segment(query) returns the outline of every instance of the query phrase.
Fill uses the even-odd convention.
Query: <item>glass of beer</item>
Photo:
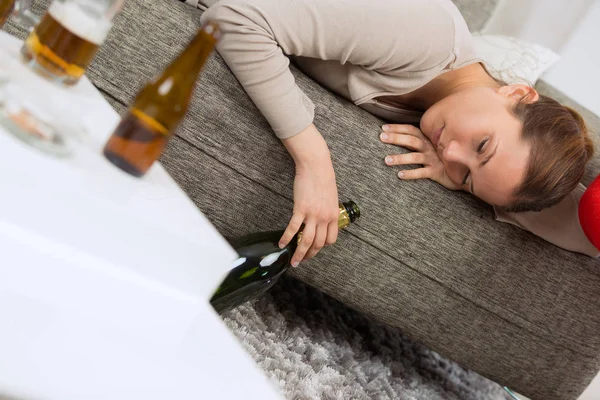
[[[113,19],[122,7],[124,0],[53,0],[45,14],[26,40],[21,52],[27,64],[42,75],[67,86],[76,84],[83,75],[112,26]]]

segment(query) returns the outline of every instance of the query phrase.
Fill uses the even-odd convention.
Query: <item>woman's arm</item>
[[[294,183],[294,204],[293,215],[285,232],[280,241],[280,247],[284,247],[289,243],[304,223],[303,235],[297,250],[292,259],[292,265],[296,266],[301,261],[312,257],[325,245],[336,243],[338,232],[337,220],[339,215],[337,185],[328,147],[323,138],[312,123],[308,128],[293,137],[283,140],[284,145],[296,163],[296,175]]]
[[[337,236],[338,198],[335,176],[327,147],[322,137],[313,123],[314,105],[295,83],[286,54],[349,63],[357,67],[361,75],[359,80],[371,91],[382,75],[431,68],[447,58],[454,42],[454,22],[447,12],[434,1],[420,0],[370,0],[367,6],[363,0],[221,0],[203,13],[202,20],[213,20],[220,24],[223,36],[217,47],[218,51],[295,160],[296,174],[294,185],[294,212],[280,244],[286,245],[304,224],[302,239],[292,260],[295,264],[316,254],[323,245],[335,242]],[[432,34],[438,37],[433,41],[427,40]]]
[[[310,99],[296,86],[286,54],[348,63],[360,67],[360,81],[375,88],[383,75],[397,75],[405,71],[417,71],[430,68],[442,62],[451,53],[454,40],[454,22],[450,15],[436,1],[418,0],[370,0],[368,4],[361,0],[221,0],[206,11],[202,17],[203,22],[210,19],[219,23],[224,34],[217,48],[219,52],[254,102],[269,122],[278,137],[285,139],[301,132],[313,122],[314,106]]]

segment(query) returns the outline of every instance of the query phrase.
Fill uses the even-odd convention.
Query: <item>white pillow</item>
[[[553,51],[545,47],[512,37],[500,35],[480,35],[474,34],[473,39],[476,52],[484,61],[491,75],[510,84],[516,83],[525,84],[533,86],[540,77],[546,71],[560,59],[560,56]]]

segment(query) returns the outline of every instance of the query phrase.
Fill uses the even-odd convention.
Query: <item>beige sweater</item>
[[[295,56],[301,68],[320,83],[373,113],[394,122],[414,122],[420,116],[395,107],[383,106],[375,100],[379,96],[406,94],[422,86],[444,72],[479,61],[475,56],[470,40],[471,36],[461,15],[450,0],[317,0],[222,0],[203,14],[203,19],[217,19],[225,33],[218,47],[219,52],[271,126],[279,138],[288,138],[304,130],[314,121],[314,105],[295,83],[286,55]]]
[[[403,109],[381,101],[379,97],[405,94],[419,88],[444,72],[482,61],[476,56],[471,40],[471,35],[461,14],[450,0],[220,0],[209,0],[204,3],[209,7],[202,17],[203,22],[209,19],[218,21],[224,33],[218,47],[219,52],[249,95],[266,118],[279,138],[285,139],[301,132],[314,121],[314,105],[296,84],[289,67],[288,56],[292,56],[302,70],[321,84],[370,112],[390,122],[401,123],[418,123],[422,113]],[[562,248],[596,257],[600,253],[586,238],[577,219],[577,204],[585,187],[581,186],[558,206],[536,213],[506,213],[496,210],[497,218],[527,230]]]

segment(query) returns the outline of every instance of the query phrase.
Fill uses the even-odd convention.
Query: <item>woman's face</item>
[[[523,91],[531,93],[531,101],[537,100],[537,93],[532,89],[523,85],[510,85],[499,88],[479,87],[466,89],[448,96],[431,106],[423,115],[420,126],[421,130],[433,143],[450,179],[468,191],[491,205],[502,206],[510,204],[513,199],[512,194],[523,180],[528,163],[531,146],[521,140],[522,123],[510,112],[510,108],[524,95]]]

